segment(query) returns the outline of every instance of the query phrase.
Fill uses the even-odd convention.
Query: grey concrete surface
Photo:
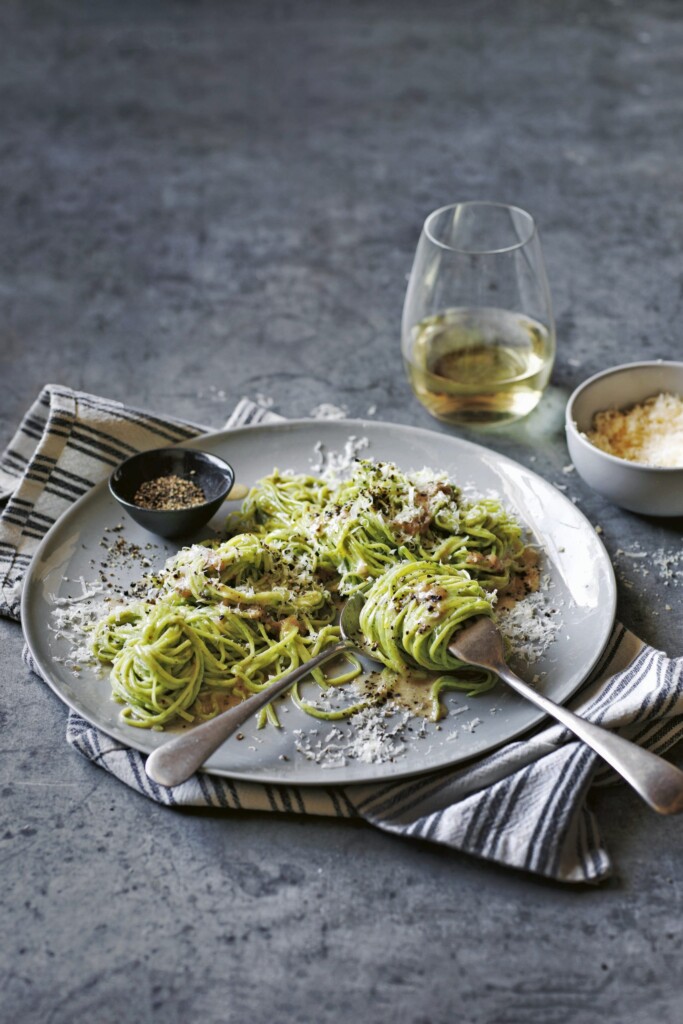
[[[381,419],[442,429],[412,400],[399,360],[399,323],[404,290],[422,220],[432,208],[458,198],[495,198],[531,209],[540,226],[558,324],[559,352],[551,389],[538,412],[512,430],[488,435],[485,442],[564,485],[603,532],[620,582],[619,615],[647,641],[683,655],[683,588],[619,553],[637,543],[650,550],[680,551],[682,522],[649,520],[612,509],[567,473],[561,411],[568,392],[583,378],[608,365],[643,357],[681,358],[682,264],[683,13],[674,0],[569,0],[565,2],[217,2],[5,0],[0,7],[0,444],[6,444],[21,414],[45,382],[59,382],[219,426],[240,395],[263,395],[285,416],[304,416],[323,401]],[[681,822],[654,818],[624,787],[601,793],[594,801],[617,867],[614,879],[599,888],[574,890],[487,866],[439,849],[397,840],[359,824],[251,814],[178,813],[153,806],[71,752],[64,741],[65,708],[22,666],[20,629],[4,621],[0,625],[1,933],[0,1018],[4,1022],[205,1022],[468,1024],[677,1024],[681,1019]]]

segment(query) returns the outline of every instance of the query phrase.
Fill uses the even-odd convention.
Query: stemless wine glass
[[[418,245],[404,303],[402,330],[402,350],[406,370],[416,396],[433,416],[450,423],[462,425],[498,425],[526,415],[537,405],[548,382],[555,354],[555,329],[540,242],[533,218],[521,208],[493,202],[464,202],[443,207],[427,216]]]

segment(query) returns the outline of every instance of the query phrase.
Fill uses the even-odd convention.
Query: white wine
[[[538,403],[549,378],[554,356],[554,338],[548,328],[522,314],[494,308],[454,308],[426,318],[412,328],[410,337],[405,339],[404,352],[407,373],[416,396],[433,415],[447,422],[465,425],[494,425],[516,419],[529,413]]]

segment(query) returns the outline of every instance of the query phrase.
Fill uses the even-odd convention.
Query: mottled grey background
[[[540,226],[557,319],[559,351],[551,391],[527,422],[485,440],[564,486],[603,533],[620,582],[619,615],[644,638],[680,656],[683,590],[623,550],[681,552],[681,522],[646,520],[609,507],[569,473],[562,429],[563,402],[576,383],[603,367],[640,358],[681,358],[682,264],[683,13],[675,0],[535,2],[212,2],[5,0],[0,8],[0,445],[44,382],[58,382],[218,426],[241,395],[261,396],[286,416],[305,416],[325,401],[362,415],[441,429],[412,399],[399,360],[399,323],[404,290],[422,220],[432,208],[456,199],[495,198],[529,208]],[[486,866],[436,848],[399,841],[359,824],[254,815],[182,814],[154,807],[66,748],[64,707],[21,666],[19,627],[1,622],[2,945],[0,1018],[5,1022],[310,1022],[521,1024],[680,1021],[681,823],[656,818],[622,787],[594,799],[619,873],[600,889],[575,891]]]

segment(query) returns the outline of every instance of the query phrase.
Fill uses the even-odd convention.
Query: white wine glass
[[[418,244],[403,309],[402,350],[405,367],[415,395],[432,415],[445,422],[466,426],[494,426],[524,417],[537,405],[548,382],[555,356],[555,333],[551,302],[538,233],[532,215],[517,207],[493,202],[463,202],[439,208],[427,217]]]

